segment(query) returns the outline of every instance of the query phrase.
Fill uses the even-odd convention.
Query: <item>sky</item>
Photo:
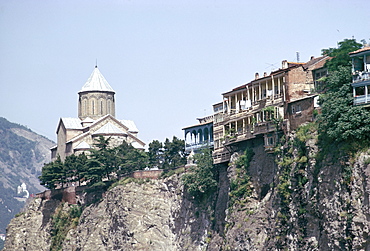
[[[281,67],[281,60],[297,61],[297,51],[301,62],[307,62],[311,56],[320,57],[322,48],[337,47],[337,42],[350,38],[370,40],[370,0],[315,0],[309,1],[287,0],[278,1],[194,0],[165,1],[119,0],[66,0],[62,1],[22,0],[0,0],[0,116],[16,123],[22,124],[56,142],[56,128],[60,117],[77,117],[78,92],[87,80],[97,63],[99,69],[116,93],[116,118],[134,120],[139,130],[139,138],[148,144],[154,140],[163,141],[174,136],[184,139],[183,128],[198,123],[196,118],[212,115],[212,105],[222,101],[222,94],[253,79],[256,72],[262,74]]]

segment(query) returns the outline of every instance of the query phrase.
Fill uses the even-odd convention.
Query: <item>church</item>
[[[120,120],[115,117],[115,92],[106,80],[96,65],[89,78],[78,93],[79,97],[78,102],[78,118],[60,118],[57,128],[57,145],[51,148],[51,159],[54,160],[59,156],[64,161],[65,157],[74,154],[80,154],[84,152],[88,152],[94,145],[99,137],[102,136],[106,138],[110,137],[110,143],[113,147],[121,144],[125,141],[138,149],[144,149],[145,143],[138,138],[138,130],[134,122],[130,120]]]

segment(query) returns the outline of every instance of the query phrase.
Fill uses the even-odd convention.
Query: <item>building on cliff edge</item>
[[[213,121],[214,149],[213,156],[215,165],[229,162],[232,153],[245,148],[246,145],[256,139],[261,139],[264,143],[265,152],[271,152],[276,144],[280,132],[285,132],[296,129],[301,124],[307,122],[312,121],[314,115],[313,111],[317,106],[318,93],[321,88],[322,83],[318,80],[327,74],[327,70],[324,66],[329,57],[324,56],[316,58],[312,57],[308,62],[304,63],[282,61],[282,67],[268,74],[265,72],[262,77],[256,72],[255,79],[232,90],[222,94],[222,101],[213,105],[214,111]]]
[[[352,59],[352,73],[353,77],[352,84],[353,89],[354,105],[362,105],[369,106],[370,100],[370,45],[350,53],[349,54]]]
[[[198,118],[196,119],[200,122],[198,124],[190,126],[183,128],[185,136],[185,151],[188,153],[193,152],[191,151],[196,152],[204,148],[209,148],[213,149],[213,115],[209,116],[203,117],[202,118]]]
[[[96,65],[89,79],[78,93],[79,97],[78,102],[78,118],[60,118],[56,131],[57,137],[57,145],[51,148],[51,157],[54,161],[58,155],[63,161],[66,156],[88,152],[94,146],[95,140],[101,136],[111,138],[110,143],[113,147],[121,144],[125,141],[138,149],[144,149],[145,143],[138,138],[138,130],[134,122],[130,120],[120,120],[115,117],[115,92],[100,72]]]

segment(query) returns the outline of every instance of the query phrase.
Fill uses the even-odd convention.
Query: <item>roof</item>
[[[86,123],[93,123],[94,121],[92,118],[88,117],[86,118],[81,122]]]
[[[204,122],[197,124],[189,126],[182,128],[182,130],[184,130],[192,128],[199,127],[210,124],[213,124],[213,121],[208,121],[210,122]]]
[[[98,91],[113,92],[114,94],[114,91],[110,85],[108,83],[97,67],[98,66],[96,66],[93,71],[89,78],[82,88],[79,92]]]
[[[129,120],[119,120],[121,123],[127,127],[129,132],[139,132],[134,122],[135,121]]]
[[[63,123],[66,129],[82,129],[81,120],[78,118],[61,118],[61,120]]]
[[[211,116],[207,116],[202,118],[197,118],[197,119],[199,122],[199,124],[188,126],[181,129],[183,130],[189,129],[192,128],[199,127],[210,124],[213,124],[214,120],[213,121],[214,116],[213,115],[209,115]]]
[[[89,144],[84,141],[82,142],[75,147],[74,149],[77,150],[90,149],[91,147]]]
[[[370,46],[366,46],[366,47],[360,49],[349,53],[351,55],[352,55],[368,51],[370,51]]]
[[[96,120],[88,126],[83,128],[81,124],[81,120],[78,118],[61,118],[57,130],[59,130],[60,124],[63,123],[67,129],[73,129],[84,130],[85,132],[81,134],[77,135],[65,143],[70,143],[75,142],[90,134],[90,129],[108,118],[120,125],[122,125],[123,131],[116,126],[113,123],[109,122],[103,126],[93,133],[93,135],[109,135],[107,134],[116,135],[127,135],[135,141],[142,146],[140,149],[146,144],[138,138],[132,133],[138,132],[137,128],[133,121],[127,120],[121,120],[123,121],[118,120],[111,115],[108,114]],[[85,129],[89,129],[86,132]]]
[[[142,145],[136,141],[135,141],[131,143],[132,146],[137,149],[144,149],[143,145]]]
[[[295,99],[291,101],[287,102],[290,104],[301,101],[307,99],[309,99],[314,98],[318,96],[318,94],[314,94],[312,95],[306,96],[301,98]]]
[[[103,126],[95,132],[94,131],[93,135],[110,135],[114,134],[127,135],[124,131],[120,129],[116,126],[110,122],[109,122]]]
[[[310,69],[313,70],[321,68],[324,66],[327,60],[331,59],[331,57],[327,56],[320,56],[322,57],[314,58],[313,58],[309,61],[304,64],[304,68],[306,69],[312,66],[314,67]]]

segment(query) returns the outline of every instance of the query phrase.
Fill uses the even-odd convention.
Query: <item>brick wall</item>
[[[76,204],[76,187],[74,186],[70,186],[72,187],[69,187],[61,189],[50,190],[46,190],[43,192],[36,194],[36,197],[40,198],[44,200],[49,200],[53,199],[55,200],[59,200],[63,202],[67,202],[70,204]]]
[[[288,117],[290,124],[290,130],[295,130],[300,125],[306,122],[310,122],[313,120],[314,100],[314,96],[310,97],[312,98],[306,98],[298,101],[292,102],[288,104]],[[293,112],[293,106],[299,106],[301,110],[300,112]]]

